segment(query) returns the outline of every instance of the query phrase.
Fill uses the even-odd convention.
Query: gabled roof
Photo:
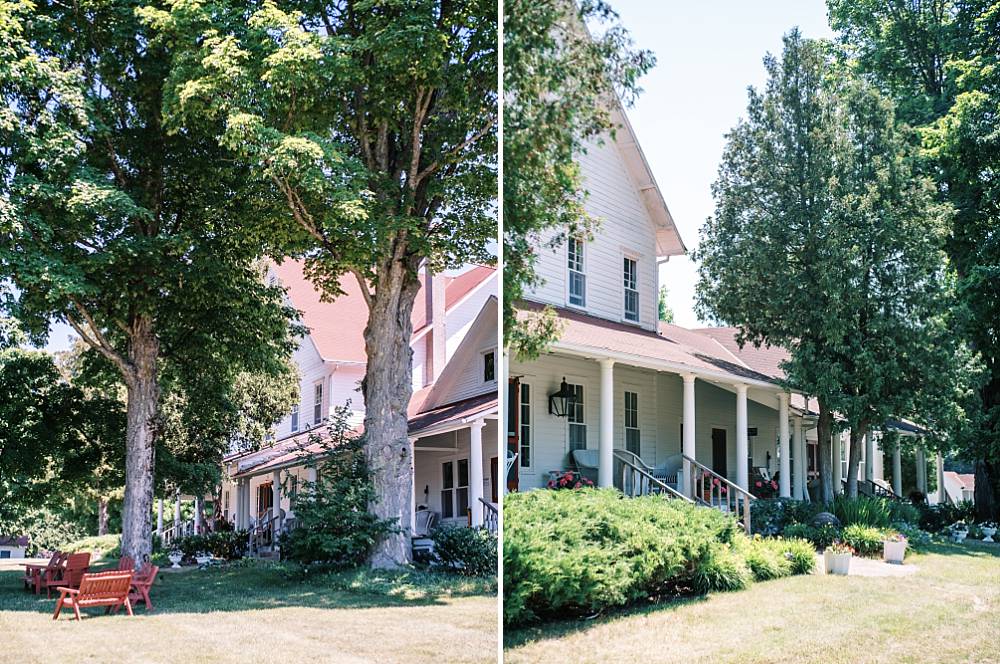
[[[494,390],[490,393],[485,393],[438,407],[432,410],[421,413],[409,420],[409,431],[411,435],[423,434],[433,429],[447,425],[471,420],[477,417],[497,413],[498,409],[498,392]]]
[[[292,306],[301,312],[303,322],[309,330],[310,337],[321,357],[328,361],[365,364],[366,356],[363,334],[367,321],[367,307],[359,285],[353,275],[343,275],[338,282],[344,294],[331,301],[324,301],[319,290],[305,277],[302,260],[287,259],[271,267],[285,289]],[[451,309],[490,278],[496,272],[492,267],[476,266],[454,277],[445,277],[446,311]],[[427,325],[424,297],[418,294],[412,316],[414,335]]]

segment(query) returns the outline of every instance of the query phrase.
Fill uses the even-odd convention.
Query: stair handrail
[[[689,498],[676,490],[658,478],[652,475],[648,466],[641,467],[624,455],[620,454],[620,450],[614,450],[614,457],[622,463],[621,477],[622,481],[621,490],[631,497],[653,493],[654,488],[670,497],[692,502]],[[630,484],[626,482],[626,478],[631,471],[632,480]],[[635,490],[638,485],[638,491]]]
[[[483,516],[483,526],[492,533],[497,533],[499,524],[499,512],[496,506],[479,496],[478,500],[482,504]]]
[[[686,473],[684,481],[693,498],[698,503],[720,508],[724,505],[725,509],[735,514],[747,533],[751,533],[751,502],[757,498],[748,491],[740,487],[723,476],[692,458],[682,454],[684,461],[688,463],[693,470],[690,474]],[[706,477],[712,480],[708,485],[708,498],[706,501],[705,481]],[[693,472],[694,468],[701,472]]]

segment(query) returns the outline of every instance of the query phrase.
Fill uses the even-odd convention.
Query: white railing
[[[621,483],[618,488],[627,496],[632,497],[654,494],[664,494],[672,498],[677,498],[690,501],[687,497],[660,479],[654,477],[649,467],[640,466],[630,455],[622,454],[619,450],[615,450],[615,458],[621,463],[620,476]]]
[[[688,494],[698,503],[716,508],[735,515],[748,534],[751,532],[751,504],[755,497],[750,493],[709,468],[684,454],[685,465],[691,467],[691,473],[683,472],[684,482]]]
[[[483,528],[494,534],[498,534],[499,518],[499,513],[497,507],[482,498],[479,498],[480,503],[482,504]]]

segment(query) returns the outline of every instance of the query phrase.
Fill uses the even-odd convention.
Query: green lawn
[[[64,610],[58,622],[51,621],[55,601],[22,590],[19,571],[0,571],[0,661],[33,662],[309,662],[496,662],[497,610],[495,584],[453,576],[414,572],[399,574],[364,572],[328,575],[305,581],[291,576],[280,567],[261,565],[161,573],[152,594],[156,610],[148,615],[140,607],[134,616],[105,616],[102,610],[90,610],[82,622],[71,621]]]
[[[970,544],[962,546],[936,544],[927,554],[908,557],[906,563],[920,566],[916,575],[894,578],[802,576],[754,584],[751,589],[632,610],[587,621],[573,621],[514,631],[505,629],[505,663],[551,661],[555,655],[560,661],[587,662],[629,661],[642,662],[845,662],[1000,662],[1000,545]]]

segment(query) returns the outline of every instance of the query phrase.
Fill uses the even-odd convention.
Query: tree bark
[[[103,536],[108,534],[108,522],[109,518],[108,513],[108,500],[103,497],[98,499],[98,527],[97,532],[98,536]]]
[[[975,468],[975,477],[974,500],[977,517],[981,521],[1000,521],[1000,492],[998,488],[1000,476],[1000,464],[993,464],[985,460],[977,460]]]
[[[369,510],[380,518],[397,520],[398,529],[375,544],[370,562],[373,568],[395,568],[409,563],[411,559],[410,545],[413,459],[408,434],[407,411],[412,391],[412,351],[410,344],[412,333],[412,308],[420,286],[416,265],[407,259],[394,258],[386,261],[380,269],[364,335],[366,344],[367,366],[362,388],[365,404],[365,454],[372,476],[376,497]]]
[[[856,425],[852,425],[850,432],[850,447],[848,461],[847,494],[848,498],[856,498],[858,495],[858,483],[857,478],[860,465],[861,447],[864,443],[864,439],[867,434],[868,427],[866,422],[861,422]],[[866,460],[866,463],[871,463],[873,460]]]
[[[819,398],[819,414],[817,422],[818,451],[818,468],[820,479],[820,502],[829,502],[833,500],[832,447],[831,435],[832,431],[833,417],[832,413],[827,406],[824,399]]]
[[[129,351],[130,374],[126,375],[127,394],[126,481],[123,505],[122,554],[132,557],[139,566],[152,555],[152,519],[155,457],[155,442],[159,401],[158,368],[159,342],[153,330],[151,319],[147,316],[138,316],[132,326]]]

